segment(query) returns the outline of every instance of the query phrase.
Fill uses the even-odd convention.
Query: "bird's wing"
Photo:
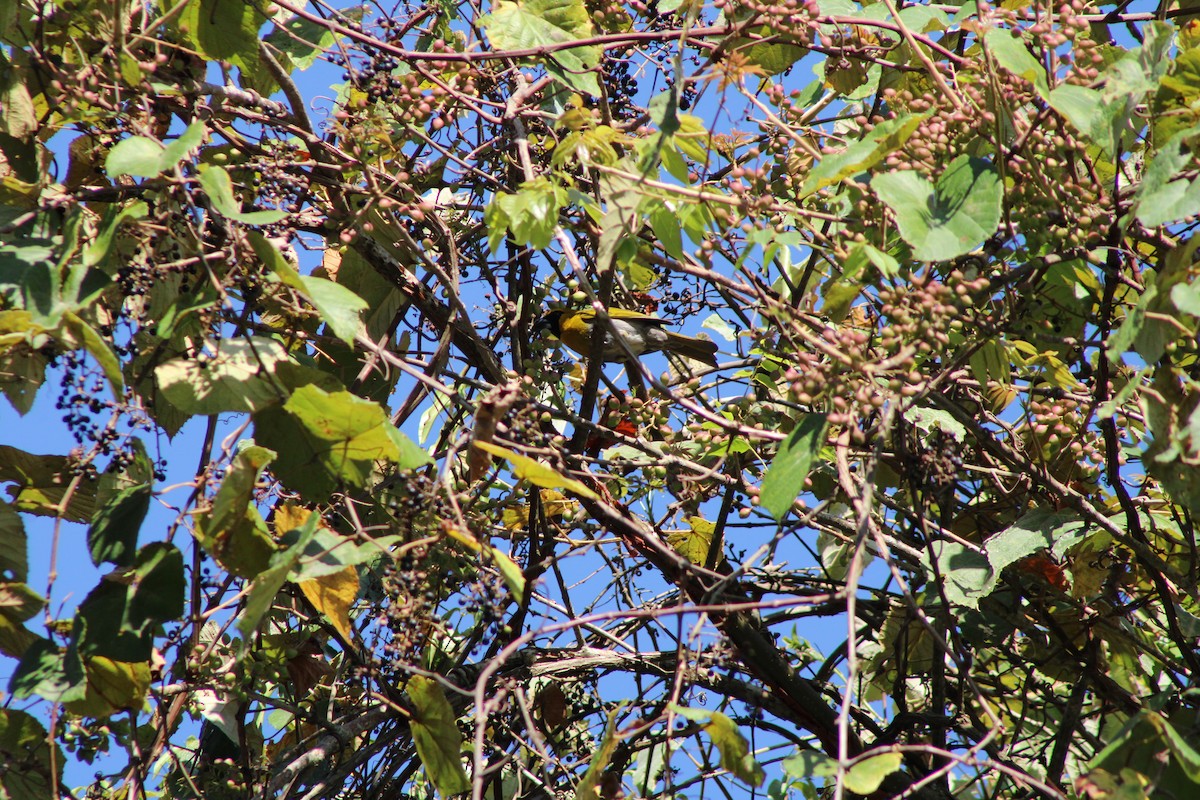
[[[639,323],[658,327],[662,327],[668,324],[668,320],[663,319],[652,315],[620,308],[609,308],[608,313],[611,318],[633,323]]]

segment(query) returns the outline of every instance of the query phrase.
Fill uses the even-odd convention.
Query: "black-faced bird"
[[[666,329],[667,321],[649,314],[617,308],[609,308],[607,312],[613,328],[634,355],[663,351],[673,353],[717,367],[717,345],[708,339],[688,336]],[[596,315],[593,309],[573,310],[556,309],[548,312],[531,329],[534,335],[548,331],[573,350],[582,355],[589,354]],[[607,362],[625,361],[625,351],[607,329],[601,357]]]

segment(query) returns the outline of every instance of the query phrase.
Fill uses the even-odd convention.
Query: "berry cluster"
[[[964,464],[963,443],[937,428],[927,438],[909,449],[909,453],[912,457],[909,463],[914,476],[919,476],[935,496],[943,496],[956,486]]]
[[[309,172],[297,168],[296,164],[303,161],[298,143],[273,139],[263,141],[264,154],[251,162],[250,166],[257,171],[256,195],[259,207],[280,209],[291,214],[298,213],[309,196]]]
[[[418,664],[432,637],[444,631],[444,624],[438,617],[436,610],[440,602],[441,572],[430,561],[428,551],[423,546],[409,550],[384,571],[383,588],[387,598],[377,619],[378,625],[388,632],[380,650],[380,667],[386,677],[402,675],[404,665]]]
[[[883,406],[888,393],[911,397],[921,391],[928,377],[928,365],[936,362],[951,343],[951,337],[980,321],[974,299],[989,286],[985,278],[968,279],[955,269],[944,283],[931,277],[915,277],[902,287],[880,289],[878,295],[881,312],[875,328],[846,326],[826,328],[822,333],[823,346],[818,349],[802,347],[790,355],[794,364],[785,374],[792,396],[803,406],[823,405],[828,408],[831,425],[852,425],[870,417],[872,410]]]
[[[1035,460],[1046,465],[1050,472],[1065,482],[1092,481],[1098,479],[1105,460],[1105,448],[1099,432],[1094,426],[1089,426],[1089,404],[1066,394],[1060,394],[1052,398],[1031,397],[1026,405],[1028,421],[1019,428],[1019,433]],[[1123,464],[1125,459],[1123,454],[1118,454],[1119,463]]]
[[[818,0],[714,0],[714,8],[723,12],[728,19],[749,20],[764,26],[771,35],[790,44],[805,45],[811,43],[814,31],[816,18],[821,14]]]
[[[81,351],[69,351],[52,356],[50,364],[63,370],[59,394],[55,402],[55,408],[63,413],[62,421],[80,448],[75,449],[70,474],[92,479],[96,477],[96,458],[110,458],[109,469],[124,470],[138,459],[129,433],[123,433],[114,425],[119,416],[136,429],[149,429],[153,426],[134,407],[106,398],[107,382],[99,369],[91,364],[87,355]],[[156,477],[163,474],[166,464],[160,460],[155,466]]]
[[[351,124],[355,121],[350,112],[361,112],[378,103],[387,103],[393,123],[399,123],[401,128],[407,125],[428,126],[436,132],[454,120],[454,105],[465,98],[475,98],[480,91],[481,72],[469,62],[447,62],[442,72],[432,81],[417,71],[409,71],[393,54],[377,50],[369,50],[363,63],[353,68],[345,59],[334,59],[348,67],[342,76],[366,94],[366,103],[355,108],[351,103],[346,111],[335,114],[335,119],[344,124]],[[454,46],[441,38],[428,45],[430,54],[456,53]],[[398,131],[392,128],[388,135],[395,135]],[[354,141],[354,137],[346,137],[348,141]]]
[[[881,288],[878,295],[881,306],[880,349],[891,356],[911,350],[911,358],[897,368],[902,372],[918,367],[921,362],[940,355],[951,344],[951,337],[966,331],[976,331],[983,325],[983,320],[977,299],[985,294],[990,284],[986,276],[968,277],[955,268],[949,272],[943,281],[928,275],[914,277],[905,285]],[[894,383],[891,388],[903,392],[900,383]]]
[[[594,24],[604,33],[610,33],[629,30],[632,24],[632,17],[625,9],[621,0],[585,0],[585,6]]]

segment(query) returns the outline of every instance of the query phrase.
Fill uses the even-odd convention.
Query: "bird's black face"
[[[561,319],[563,314],[563,310],[553,310],[548,312],[544,315],[536,322],[531,331],[532,335],[536,336],[544,332],[548,331],[555,336],[559,336],[561,331]]]

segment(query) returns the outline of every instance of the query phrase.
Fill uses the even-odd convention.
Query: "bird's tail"
[[[716,367],[718,363],[716,356],[718,348],[715,343],[707,339],[692,337],[673,332],[667,330],[667,341],[664,349],[694,360],[702,362],[712,367]]]

